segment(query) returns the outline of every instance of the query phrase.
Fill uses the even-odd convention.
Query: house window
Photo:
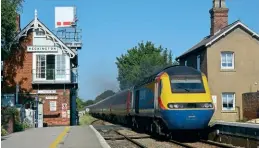
[[[187,66],[187,60],[185,60],[185,66]]]
[[[197,70],[200,71],[200,55],[198,55],[197,58]]]
[[[222,93],[222,110],[235,110],[235,93]]]
[[[66,72],[65,68],[66,66],[66,59],[64,55],[47,55],[39,54],[41,55],[36,55],[36,78],[38,79],[47,80],[64,79],[66,78]]]
[[[221,55],[221,69],[234,69],[234,53],[232,52],[222,52]]]

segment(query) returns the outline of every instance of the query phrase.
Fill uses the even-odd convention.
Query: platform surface
[[[65,128],[66,127],[48,127],[44,128],[34,128],[30,129],[20,132],[13,133],[9,135],[1,137],[1,144],[2,148],[49,148],[50,146],[56,139]]]
[[[91,126],[71,126],[66,127],[62,126],[63,127],[53,127],[35,128],[29,129],[25,131],[13,133],[9,135],[1,137],[1,144],[2,148],[109,148],[109,146],[96,130]]]
[[[102,147],[98,138],[94,131],[88,126],[73,126],[75,127],[71,127],[69,132],[65,138],[64,143],[65,144],[61,145],[61,148],[102,148]]]

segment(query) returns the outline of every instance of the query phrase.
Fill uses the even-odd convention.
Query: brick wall
[[[14,93],[16,88],[15,89],[17,82],[20,86],[20,92],[29,92],[33,89],[31,84],[32,80],[32,53],[29,53],[26,51],[28,46],[32,45],[32,32],[30,32],[27,37],[25,37],[21,40],[20,45],[13,48],[11,52],[11,54],[9,58],[5,60],[4,65],[4,86],[2,91],[6,93]]]
[[[38,97],[42,99],[43,101],[44,99],[43,108],[43,116],[44,124],[47,124],[47,126],[67,125],[70,125],[70,118],[67,113],[67,110],[70,110],[70,90],[68,89],[66,89],[65,96],[64,95],[64,90],[62,89],[58,89],[56,90],[57,94],[51,96],[57,96],[57,99],[45,99],[47,98],[45,97],[50,95],[41,95]],[[50,101],[56,101],[56,111],[50,111]],[[67,109],[63,110],[62,109],[62,103],[66,103],[67,105]],[[62,112],[66,112],[66,113],[65,117],[62,117]]]
[[[257,118],[259,118],[259,90],[258,92],[250,93],[246,93],[242,95],[243,107],[243,115],[245,119],[249,120]]]

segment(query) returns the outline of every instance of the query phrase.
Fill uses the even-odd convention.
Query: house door
[[[38,128],[43,127],[43,105],[44,104],[40,103],[38,105]]]

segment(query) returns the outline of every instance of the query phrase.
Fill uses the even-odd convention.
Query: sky
[[[93,99],[102,92],[109,89],[114,90],[118,90],[119,86],[117,79],[118,72],[116,64],[116,58],[127,52],[127,50],[135,46],[142,41],[151,41],[157,46],[161,45],[166,48],[172,51],[174,58],[190,48],[204,37],[209,35],[210,27],[210,17],[209,10],[212,6],[212,0],[163,0],[159,1],[155,0],[89,0],[24,0],[23,7],[21,14],[21,28],[25,27],[34,17],[34,10],[37,9],[39,19],[51,30],[55,30],[55,7],[60,6],[75,6],[77,10],[78,25],[82,30],[82,40],[83,46],[79,53],[79,97],[85,100]],[[250,28],[257,33],[259,33],[259,0],[225,0],[229,9],[229,24],[239,19]]]

